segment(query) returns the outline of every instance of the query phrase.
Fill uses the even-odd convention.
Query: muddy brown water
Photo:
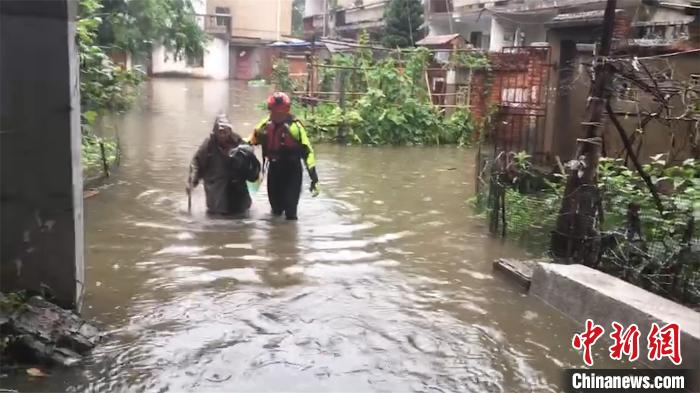
[[[484,220],[474,216],[466,202],[473,192],[474,151],[452,148],[373,148],[317,146],[322,195],[314,200],[304,191],[298,223],[270,218],[264,189],[253,195],[254,205],[248,217],[237,220],[212,219],[205,216],[202,187],[193,193],[193,213],[188,215],[184,190],[188,161],[220,110],[228,113],[237,130],[247,134],[264,113],[257,107],[269,91],[233,82],[161,79],[149,83],[138,106],[115,121],[123,147],[122,165],[98,195],[86,200],[86,293],[83,314],[111,332],[83,365],[69,369],[53,369],[49,378],[33,380],[23,375],[0,378],[3,387],[27,391],[152,392],[267,392],[283,391],[402,392],[561,392],[562,368],[581,366],[580,356],[570,348],[571,336],[577,326],[492,271],[491,263],[497,257],[526,257],[524,251],[487,236]]]

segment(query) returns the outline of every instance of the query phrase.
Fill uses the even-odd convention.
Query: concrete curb
[[[611,329],[611,324],[614,320],[626,327],[633,323],[637,324],[640,330],[640,360],[652,368],[663,368],[676,367],[669,361],[648,362],[646,358],[646,337],[653,321],[662,326],[668,323],[678,323],[681,329],[682,368],[694,368],[696,376],[700,367],[700,313],[619,279],[583,265],[565,265],[549,263],[538,263],[534,266],[530,293],[576,321],[582,324],[589,318],[606,329],[606,340]]]

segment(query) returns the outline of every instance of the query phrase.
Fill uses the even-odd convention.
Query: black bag
[[[231,150],[229,154],[229,163],[234,179],[245,179],[246,181],[253,182],[258,179],[261,169],[261,164],[255,155],[252,146],[246,145],[239,145],[239,146]]]

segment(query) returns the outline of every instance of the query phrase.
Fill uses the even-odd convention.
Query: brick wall
[[[491,71],[477,71],[472,74],[470,96],[471,112],[475,119],[482,120],[492,105],[498,105],[497,120],[493,123],[494,127],[491,131],[491,138],[499,149],[520,151],[525,150],[539,158],[545,156],[544,147],[546,100],[550,62],[548,51],[543,48],[518,48],[509,53],[489,53]]]
[[[625,12],[621,11],[616,13],[615,18],[615,22],[613,32],[613,40],[623,40],[633,38],[633,33],[630,19]]]
[[[524,102],[530,105],[544,104],[542,94],[535,98],[528,94],[524,96],[513,96],[501,97],[503,88],[514,89],[525,89],[532,91],[532,86],[540,86],[541,89],[545,89],[549,59],[547,55],[539,51],[515,53],[488,53],[492,69],[488,71],[475,71],[472,76],[470,95],[471,112],[476,119],[481,119],[487,112],[490,105],[503,103],[500,101]]]

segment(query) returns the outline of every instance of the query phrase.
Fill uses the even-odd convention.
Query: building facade
[[[491,9],[507,2],[503,1],[459,0],[424,0],[424,17],[429,36],[437,36],[455,34],[459,34],[475,48],[489,50],[492,40],[491,28],[493,19]],[[500,32],[496,32],[499,40],[505,39]]]
[[[439,39],[459,34],[474,48],[486,51],[492,64],[493,82],[487,95],[498,107],[499,125],[506,125],[503,130],[495,129],[494,135],[501,133],[504,149],[525,149],[541,162],[553,163],[558,156],[565,161],[573,156],[577,138],[581,138],[590,84],[590,66],[596,46],[601,39],[605,0],[515,0],[493,1],[463,0],[425,0],[425,21],[429,31],[428,38]],[[691,85],[700,79],[700,52],[692,51],[700,47],[698,14],[700,2],[681,0],[674,2],[656,2],[637,0],[618,0],[613,42],[615,55],[636,54],[650,56],[679,52],[683,54],[665,58],[666,64],[673,69],[674,79]],[[670,127],[659,122],[650,122],[645,132],[642,156],[669,151],[672,158],[682,158],[693,144],[676,135],[671,147],[666,136],[680,129],[678,125]],[[625,93],[613,101],[616,110],[624,111],[639,104],[633,89],[616,86]],[[472,96],[470,102],[472,112],[476,115],[485,111],[486,104],[480,96]],[[452,78],[447,72],[445,92],[455,91],[460,88],[460,78]],[[468,84],[474,90],[480,91],[478,82],[482,76],[475,74]],[[619,142],[610,134],[608,148],[619,150]],[[635,130],[635,126],[624,119],[625,126]],[[688,64],[697,64],[692,71]]]
[[[310,40],[313,36],[322,37],[357,39],[361,31],[367,31],[372,39],[378,39],[384,24],[384,11],[390,1],[384,0],[338,0],[334,1],[324,0],[306,0],[305,4],[304,25],[304,33],[305,39]]]
[[[209,37],[203,56],[194,58],[176,57],[161,45],[155,45],[152,54],[151,73],[156,76],[184,76],[215,79],[237,79],[248,80],[265,76],[271,72],[271,63],[270,52],[267,45],[291,35],[292,0],[191,0],[199,24]]]

